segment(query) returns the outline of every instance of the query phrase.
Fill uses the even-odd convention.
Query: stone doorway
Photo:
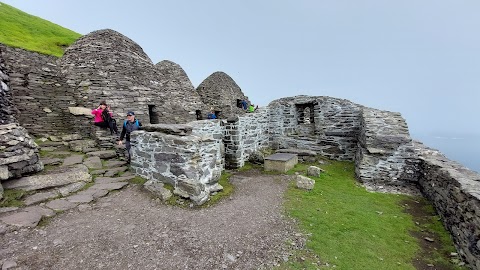
[[[156,105],[148,105],[149,116],[150,124],[159,124],[159,116],[157,110]]]

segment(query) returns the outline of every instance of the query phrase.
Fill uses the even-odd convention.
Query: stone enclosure
[[[430,149],[411,139],[406,122],[399,113],[384,111],[366,107],[346,100],[323,96],[298,96],[279,99],[253,113],[247,113],[238,107],[241,99],[251,103],[232,78],[223,72],[215,72],[195,88],[182,68],[177,64],[167,60],[154,64],[139,45],[121,34],[111,30],[98,30],[82,37],[66,49],[63,57],[58,58],[0,45],[0,180],[12,182],[20,176],[41,171],[44,165],[39,161],[37,146],[30,135],[41,136],[68,134],[91,139],[91,145],[76,145],[75,140],[69,141],[70,146],[81,150],[93,146],[108,148],[113,145],[112,138],[91,124],[90,109],[97,107],[100,100],[105,100],[111,105],[120,126],[127,111],[133,110],[146,128],[132,134],[132,172],[154,182],[172,184],[175,193],[198,204],[204,203],[211,194],[222,189],[218,181],[223,170],[242,167],[247,161],[263,157],[263,149],[307,149],[316,154],[339,160],[354,160],[356,176],[368,189],[378,191],[407,188],[412,186],[419,187],[424,195],[433,202],[446,227],[451,233],[460,255],[474,268],[480,269],[480,175],[446,158],[436,150]],[[214,110],[220,117],[216,120],[204,120],[209,110]]]

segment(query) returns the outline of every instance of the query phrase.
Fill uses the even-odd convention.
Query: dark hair
[[[100,103],[100,105],[104,105],[107,106],[107,104],[105,100],[102,100]]]

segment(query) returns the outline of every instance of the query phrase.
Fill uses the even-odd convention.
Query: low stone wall
[[[224,135],[226,167],[229,168],[238,168],[243,167],[245,162],[249,159],[250,155],[255,152],[263,149],[269,147],[269,140],[268,125],[269,121],[268,116],[268,108],[259,108],[256,112],[228,120],[225,124],[225,137]]]
[[[480,269],[480,174],[472,171],[459,164],[448,159],[437,150],[431,149],[418,142],[414,142],[415,151],[417,152],[421,161],[419,182],[422,192],[433,204],[437,212],[442,219],[444,225],[451,233],[458,252],[471,267],[473,269]]]
[[[219,119],[214,121],[198,121],[194,123],[196,132],[192,132],[192,126],[186,125],[146,125],[143,130],[131,133],[132,149],[132,159],[131,166],[135,174],[156,182],[168,183],[175,187],[174,193],[183,197],[188,198],[199,205],[204,203],[209,197],[210,193],[223,189],[218,183],[222,170],[222,157],[220,140],[222,132]]]
[[[12,124],[0,125],[0,180],[7,180],[7,179],[19,177],[25,174],[37,172],[43,170],[43,165],[39,160],[38,149],[36,144],[24,128],[15,123],[10,123]]]
[[[411,137],[410,137],[407,125],[400,113],[391,112],[368,108],[363,108],[361,115],[361,124],[358,145],[358,149],[355,157],[356,173],[357,178],[369,188],[375,190],[382,190],[386,185],[403,187],[411,185],[417,181],[419,173],[418,168],[419,161],[414,151]]]

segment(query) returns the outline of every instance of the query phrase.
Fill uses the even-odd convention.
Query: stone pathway
[[[39,174],[3,182],[4,189],[21,189],[36,192],[21,199],[26,207],[20,208],[16,207],[0,208],[0,234],[20,228],[35,228],[43,218],[50,218],[61,212],[73,209],[86,209],[88,204],[92,202],[114,190],[118,190],[128,185],[128,180],[136,177],[127,170],[126,162],[118,159],[115,151],[111,150],[98,151],[98,149],[79,147],[91,147],[90,140],[85,143],[79,140],[73,144],[74,150],[87,149],[86,153],[70,152],[62,142],[56,141],[50,141],[43,143],[41,149],[48,152],[47,157],[41,159],[45,165],[54,166],[47,171]]]

